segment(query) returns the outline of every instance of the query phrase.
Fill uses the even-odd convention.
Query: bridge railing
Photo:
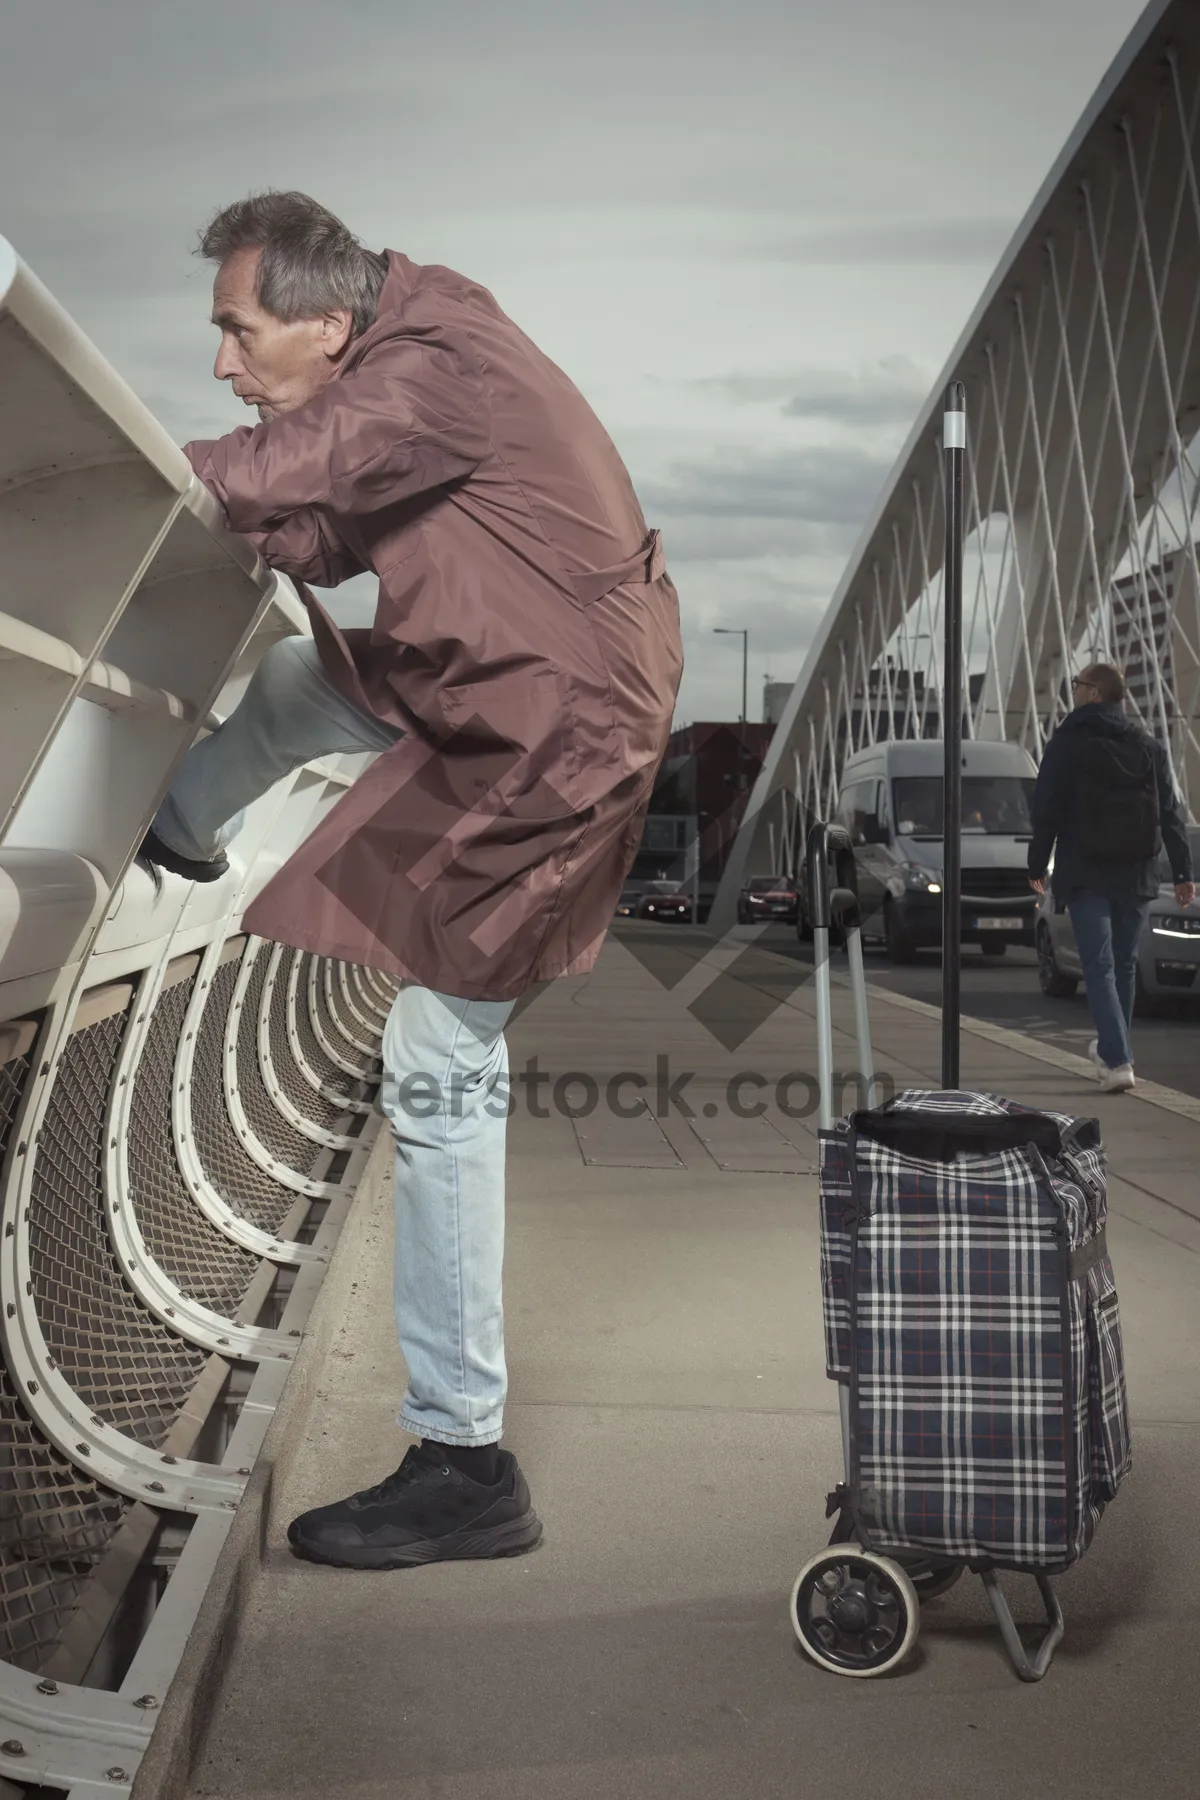
[[[375,1126],[379,1045],[392,985],[373,973],[246,937],[239,924],[246,904],[369,759],[341,757],[305,769],[249,810],[223,881],[197,888],[132,862],[138,844],[189,744],[231,709],[267,647],[309,627],[294,590],[229,532],[180,451],[5,242],[0,238],[0,1523],[0,1778],[98,1796],[127,1791],[278,1396]]]

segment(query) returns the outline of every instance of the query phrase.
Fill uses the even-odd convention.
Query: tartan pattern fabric
[[[1098,1236],[1106,1224],[1105,1163],[1097,1133],[1068,1115],[1040,1113],[994,1095],[906,1090],[856,1132],[849,1118],[821,1137],[821,1270],[828,1373],[850,1383],[852,1424],[850,1489],[861,1538],[877,1548],[969,1559],[1032,1570],[1066,1567],[1083,1553],[1131,1461],[1120,1327],[1111,1263]],[[1041,1156],[1025,1147],[963,1151],[949,1160],[915,1154],[869,1136],[871,1120],[899,1112],[918,1113],[935,1126],[939,1115],[1023,1115],[1040,1122],[1061,1150]]]

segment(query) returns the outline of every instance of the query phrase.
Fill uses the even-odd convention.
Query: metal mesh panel
[[[348,1018],[338,988],[336,964],[331,976],[332,1001],[326,989],[323,970],[319,969],[316,986],[317,1003],[322,1024],[331,1042],[348,1061],[362,1065],[365,1075],[373,1074],[377,1065],[375,1059],[361,1049],[353,1040],[353,1034],[362,1035],[363,1028]]]
[[[363,989],[372,1000],[377,1010],[387,1014],[398,990],[397,985],[378,973],[364,967],[360,967],[358,973]]]
[[[259,1266],[259,1258],[229,1241],[206,1219],[187,1190],[175,1156],[171,1125],[171,1103],[174,1060],[191,994],[191,984],[184,980],[159,995],[132,1091],[127,1153],[131,1196],[147,1251],[179,1289],[226,1317],[233,1318]]]
[[[115,1014],[71,1036],[54,1082],[38,1144],[30,1204],[29,1239],[33,1300],[50,1355],[89,1409],[106,1422],[153,1447],[159,1446],[205,1363],[207,1353],[180,1340],[143,1309],[118,1268],[107,1235],[101,1198],[105,1101],[126,1021]]]
[[[8,1371],[0,1361],[0,1658],[32,1672],[45,1664],[93,1566],[121,1522],[130,1503],[89,1483],[40,1433],[27,1414]],[[0,1159],[4,1153],[31,1060],[27,1055],[0,1067]]]
[[[306,951],[301,958],[296,1010],[297,1032],[303,1055],[324,1085],[348,1098],[359,1098],[365,1086],[335,1064],[321,1046],[314,1032],[309,1010],[309,979],[314,958]],[[321,973],[318,962],[316,987],[319,1015],[324,1023],[327,1015],[323,1003]]]
[[[370,1003],[371,1012],[378,1015],[384,1023],[390,1012],[397,989],[387,994],[378,986],[379,978],[369,971],[361,967],[356,971],[360,988],[365,1000]]]
[[[332,983],[335,1014],[347,1032],[351,1033],[356,1040],[365,1041],[377,1048],[382,1034],[382,1020],[374,1024],[354,992],[352,977],[353,965],[334,963],[332,973]]]
[[[197,1154],[210,1184],[235,1214],[261,1230],[275,1232],[296,1202],[295,1193],[280,1186],[247,1155],[235,1132],[226,1109],[222,1077],[224,1029],[238,977],[238,962],[223,963],[213,978],[197,1038],[191,1085],[192,1133]]]
[[[0,1159],[5,1153],[8,1137],[15,1119],[24,1083],[31,1066],[31,1056],[27,1054],[0,1066]]]
[[[374,1030],[381,1032],[388,1016],[389,1006],[365,981],[362,969],[351,964],[347,971],[350,993],[355,1005]]]
[[[0,1362],[0,1658],[32,1672],[45,1663],[93,1567],[131,1504],[89,1483],[42,1435],[27,1415],[7,1368]],[[28,1055],[0,1067],[0,1159],[4,1153],[30,1062]]]
[[[256,959],[245,991],[238,1025],[237,1048],[237,1091],[251,1129],[262,1145],[284,1165],[307,1177],[321,1153],[320,1147],[297,1131],[276,1109],[263,1081],[257,1046],[258,1023],[269,965],[269,954],[262,952]]]
[[[344,1116],[340,1109],[312,1087],[297,1067],[287,1030],[288,1000],[288,961],[286,957],[279,962],[270,1002],[268,1023],[271,1058],[276,1078],[283,1092],[300,1113],[314,1124],[326,1129],[340,1128]],[[305,996],[301,993],[297,995],[298,1003],[306,1007]]]

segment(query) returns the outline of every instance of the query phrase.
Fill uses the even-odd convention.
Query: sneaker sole
[[[443,1560],[481,1560],[515,1556],[536,1548],[543,1535],[542,1521],[531,1511],[518,1519],[500,1526],[479,1530],[464,1530],[440,1539],[417,1540],[408,1545],[373,1548],[365,1545],[353,1550],[346,1548],[326,1548],[298,1539],[289,1541],[293,1552],[304,1559],[329,1566],[383,1570],[420,1566]]]

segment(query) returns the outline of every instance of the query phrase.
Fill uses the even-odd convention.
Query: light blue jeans
[[[507,1385],[502,1309],[508,1068],[504,1028],[516,1002],[468,1000],[405,983],[393,1003],[383,1034],[380,1104],[395,1137],[395,1313],[409,1380],[398,1423],[421,1437],[468,1447],[500,1439]],[[266,652],[237,707],[218,730],[189,751],[153,824],[162,841],[189,857],[213,857],[237,834],[244,809],[282,778],[322,754],[384,750],[402,734],[355,709],[330,683],[312,640],[289,637]]]
[[[314,641],[293,636],[279,641],[263,655],[237,707],[216,731],[190,748],[154,821],[154,830],[169,847],[190,858],[210,859],[226,847],[242,827],[244,809],[279,781],[311,760],[327,754],[386,750],[404,733],[362,713],[340,694],[325,673]]]
[[[1067,897],[1067,907],[1082,965],[1088,1001],[1097,1033],[1097,1055],[1109,1069],[1132,1064],[1131,1031],[1136,988],[1137,952],[1150,901],[1136,898],[1116,900],[1095,892],[1075,888]]]

